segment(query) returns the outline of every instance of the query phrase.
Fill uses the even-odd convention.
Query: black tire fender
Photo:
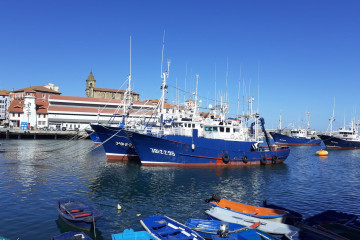
[[[227,154],[222,154],[222,160],[225,164],[229,163],[229,155]]]
[[[260,161],[261,165],[266,165],[267,164],[267,160],[265,156],[261,157]]]

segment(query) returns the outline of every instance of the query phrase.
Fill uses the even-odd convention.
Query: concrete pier
[[[4,129],[0,129],[0,139],[35,139],[33,140],[40,139],[74,139],[74,140],[87,138],[88,134],[84,131],[56,131],[34,130],[22,130],[18,129],[2,128]]]

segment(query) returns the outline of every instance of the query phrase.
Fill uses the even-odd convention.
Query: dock
[[[24,130],[8,128],[2,128],[4,129],[0,129],[0,139],[35,139],[33,140],[40,139],[73,139],[75,140],[89,138],[87,133],[84,131],[57,131],[35,130]]]

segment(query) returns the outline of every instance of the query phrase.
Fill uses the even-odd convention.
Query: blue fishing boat
[[[99,145],[101,144],[101,140],[100,139],[96,133],[95,131],[89,129],[85,129],[86,133],[88,134],[92,141],[93,141],[94,145]]]
[[[146,230],[148,232],[160,239],[189,240],[193,239],[194,240],[199,239],[203,240],[204,238],[190,228],[166,216],[151,216],[140,221],[142,225]]]
[[[185,225],[195,231],[204,238],[210,239],[214,235],[219,235],[222,225],[224,222],[216,220],[209,220],[197,219],[189,218],[185,224]],[[227,233],[232,234],[243,230],[249,228],[245,226],[240,224],[230,223],[226,223],[227,227]]]
[[[68,233],[64,233],[57,236],[52,237],[51,240],[92,240],[92,238],[91,238],[83,232],[66,232]]]
[[[95,132],[101,141],[108,160],[114,160],[127,161],[131,160],[135,161],[139,159],[138,155],[132,143],[128,138],[123,129],[123,125],[118,126],[118,127],[99,124],[90,124],[91,127]]]
[[[136,231],[136,232],[132,229],[125,229],[122,233],[114,234],[112,234],[112,240],[156,240],[157,238],[145,231]]]
[[[124,130],[135,147],[138,154],[143,165],[162,166],[234,166],[261,165],[281,163],[287,158],[290,152],[289,148],[285,146],[270,146],[264,126],[264,121],[261,117],[260,120],[268,146],[260,146],[260,142],[249,139],[241,126],[232,124],[228,121],[216,122],[211,122],[203,125],[203,134],[199,137],[197,129],[192,129],[192,136],[172,135],[170,134],[161,136],[145,134]]]
[[[98,219],[102,217],[102,213],[96,209],[92,206],[87,204],[80,199],[70,198],[66,198],[58,200],[57,205],[57,209],[61,218],[67,223],[72,226],[80,229],[88,231],[92,228],[95,228],[95,223]]]
[[[355,124],[354,121],[352,121],[349,129],[346,129],[345,126],[341,128],[337,131],[332,132],[331,130],[329,134],[323,134],[318,136],[324,143],[327,149],[360,149],[360,135],[358,134],[359,124]]]
[[[316,139],[315,135],[308,135],[306,129],[292,129],[290,132],[290,136],[283,134],[274,132],[270,132],[270,134],[274,140],[275,143],[279,145],[294,145],[305,146],[318,145],[322,144],[320,139]]]

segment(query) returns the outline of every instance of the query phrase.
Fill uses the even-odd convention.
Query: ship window
[[[230,128],[226,128],[226,132],[229,133],[230,132]]]
[[[212,128],[210,127],[205,127],[205,131],[212,131]]]
[[[213,131],[216,132],[218,132],[218,128],[217,127],[213,127]]]
[[[224,132],[224,127],[220,127],[220,132]]]
[[[192,124],[192,128],[195,128],[195,124]]]

